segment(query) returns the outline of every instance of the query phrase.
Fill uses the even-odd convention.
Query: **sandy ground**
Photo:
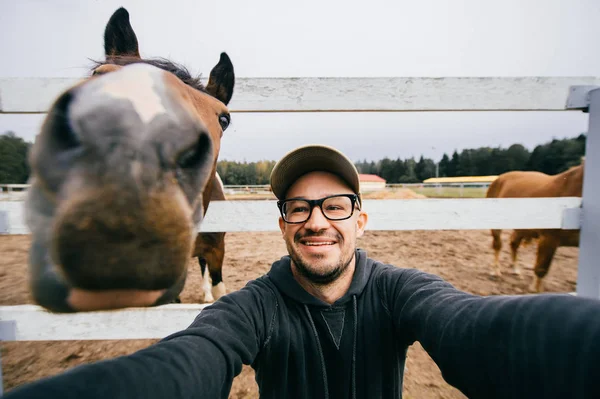
[[[485,295],[526,293],[533,276],[531,269],[535,254],[535,245],[522,249],[519,262],[525,270],[522,280],[510,274],[508,267],[508,250],[504,250],[502,257],[507,273],[500,278],[490,276],[492,256],[490,245],[491,239],[488,231],[412,231],[408,232],[368,232],[359,241],[359,247],[365,249],[373,258],[402,267],[416,268],[440,275],[459,288],[475,294]],[[151,344],[152,340],[124,341],[13,342],[0,343],[5,389],[9,390],[14,387],[43,377],[53,375],[81,364],[130,353]],[[284,244],[278,233],[256,233],[251,235],[240,233],[227,233],[226,238],[226,253],[223,278],[229,291],[238,290],[248,281],[266,272],[272,262],[286,253]],[[0,305],[14,305],[32,303],[27,287],[26,264],[30,236],[0,236]],[[409,350],[404,392],[406,398],[465,398],[460,392],[445,383],[437,367],[419,345],[415,344]],[[547,291],[568,292],[575,290],[578,248],[559,248],[546,282]],[[235,379],[230,398],[258,398],[257,389],[252,370],[246,366],[241,374]],[[199,268],[194,260],[190,265],[191,271],[182,296],[183,303],[198,303],[202,295]],[[508,240],[509,232],[504,232],[504,240]]]

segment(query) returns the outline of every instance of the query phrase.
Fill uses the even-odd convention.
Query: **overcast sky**
[[[194,73],[208,74],[223,50],[232,58],[237,77],[314,77],[337,76],[360,77],[404,76],[427,77],[456,76],[600,76],[600,0],[364,0],[359,2],[330,0],[293,2],[278,0],[183,1],[147,0],[130,1],[94,0],[0,0],[0,77],[81,77],[87,74],[90,58],[101,59],[103,55],[103,30],[110,16],[120,5],[127,8],[144,57],[162,56],[184,64]],[[439,160],[444,152],[484,146],[504,146],[519,142],[531,149],[537,144],[556,138],[571,137],[587,130],[587,116],[579,112],[455,113],[397,113],[235,114],[223,140],[220,159],[253,161],[263,159],[275,160],[295,146],[308,143],[322,143],[337,146],[355,160],[423,156]],[[11,130],[33,142],[43,115],[0,115],[0,132]]]

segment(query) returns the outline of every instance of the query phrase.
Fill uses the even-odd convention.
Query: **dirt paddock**
[[[505,247],[502,256],[507,272],[501,279],[490,276],[492,255],[490,235],[488,231],[419,231],[397,232],[368,232],[359,241],[359,247],[367,250],[370,257],[402,267],[415,268],[440,275],[459,288],[475,294],[488,295],[525,293],[533,278],[531,269],[535,254],[535,245],[521,249],[520,262],[525,270],[522,280],[512,275],[508,266],[509,253]],[[128,341],[4,342],[0,343],[5,390],[45,377],[53,375],[81,364],[130,353],[151,344],[154,340],[134,340]],[[224,280],[229,291],[240,289],[246,282],[266,272],[271,262],[286,254],[285,246],[278,233],[227,233],[226,238],[226,255],[224,269]],[[0,305],[14,305],[32,303],[27,287],[26,263],[30,236],[0,236]],[[444,382],[437,367],[419,345],[415,345],[409,349],[404,391],[405,397],[413,399],[446,398],[465,398],[461,393]],[[566,292],[575,290],[578,248],[559,248],[546,281],[547,291]],[[235,379],[230,398],[257,398],[258,394],[253,372],[249,367],[244,367],[243,373]],[[199,267],[195,261],[190,266],[191,271],[182,296],[182,303],[197,303],[202,296]],[[507,243],[509,232],[505,231],[503,237]]]

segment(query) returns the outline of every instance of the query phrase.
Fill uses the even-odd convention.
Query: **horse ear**
[[[208,83],[206,87],[207,92],[227,105],[231,99],[235,82],[234,69],[230,59],[227,54],[225,52],[221,53],[219,62],[211,71]]]
[[[105,56],[108,58],[112,56],[129,56],[140,57],[137,37],[129,21],[129,13],[125,8],[121,7],[113,13],[106,26],[104,34],[104,40]]]

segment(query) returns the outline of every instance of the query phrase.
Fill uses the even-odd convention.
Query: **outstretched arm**
[[[574,297],[570,295],[537,295],[480,297],[461,292],[438,277],[414,270],[399,270],[390,287],[392,306],[398,332],[408,332],[408,342],[419,341],[440,368],[445,379],[471,398],[577,398],[600,397],[600,301]]]
[[[130,355],[77,367],[60,375],[48,378],[17,388],[6,393],[5,399],[28,398],[161,398],[227,398],[234,378],[241,370],[242,364],[252,363],[266,337],[274,309],[274,296],[268,287],[259,280],[250,284],[241,290],[228,295],[202,311],[189,328],[168,337],[156,344]]]

